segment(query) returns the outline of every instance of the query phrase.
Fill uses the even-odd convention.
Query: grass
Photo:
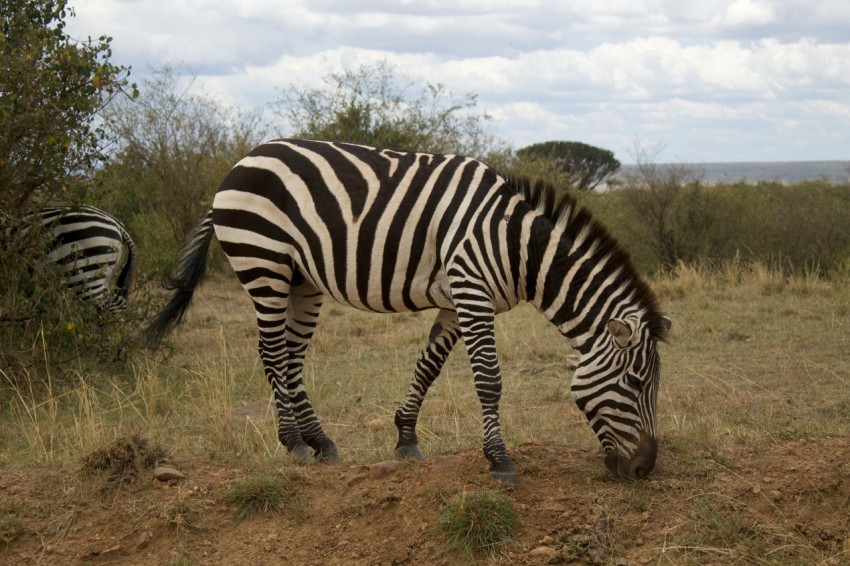
[[[160,521],[179,535],[187,531],[200,529],[202,509],[201,504],[193,500],[194,493],[192,489],[178,486],[172,495],[163,499],[151,499],[153,511]]]
[[[16,515],[9,511],[0,512],[0,544],[8,544],[15,540],[20,535],[23,530],[23,523]]]
[[[103,476],[107,485],[114,485],[133,480],[143,471],[153,470],[159,460],[166,456],[166,450],[160,446],[139,435],[134,435],[117,439],[109,445],[94,451],[83,458],[83,473],[92,473]]]
[[[491,490],[483,489],[475,492],[459,494],[447,502],[439,521],[439,529],[452,547],[458,547],[470,552],[482,552],[492,553],[511,539],[517,527],[517,513],[511,500],[503,494]]]
[[[795,553],[817,563],[829,557],[828,551],[810,549],[789,524],[767,518],[759,525],[748,524],[737,500],[723,500],[702,491],[704,483],[718,473],[736,470],[735,451],[760,451],[787,441],[850,435],[850,359],[847,354],[850,331],[850,286],[843,280],[825,280],[815,272],[783,274],[762,264],[730,263],[719,266],[689,265],[651,281],[674,324],[670,343],[662,346],[662,379],[658,397],[659,459],[654,482],[623,487],[622,505],[632,513],[652,515],[665,497],[682,503],[681,526],[669,525],[664,548],[677,549],[685,563],[716,561],[774,563]],[[266,415],[235,416],[234,408],[269,398],[269,390],[256,351],[256,328],[250,303],[231,275],[202,286],[184,325],[174,336],[172,355],[134,359],[124,374],[105,374],[82,367],[56,375],[0,373],[0,466],[78,467],[82,459],[135,434],[181,455],[258,470],[278,469],[285,453],[276,438],[276,423]],[[327,434],[337,443],[346,462],[361,465],[392,458],[395,441],[394,413],[405,394],[416,357],[429,332],[434,313],[376,315],[327,304],[305,366],[305,385]],[[530,443],[597,451],[598,443],[583,415],[569,399],[568,344],[532,307],[522,306],[497,318],[497,340],[503,377],[502,425],[509,447]],[[426,455],[481,449],[481,418],[465,348],[459,343],[423,405],[418,434]],[[241,486],[229,501],[241,514],[299,505],[284,478],[266,477],[269,484]],[[615,559],[619,540],[634,534],[615,532],[602,542],[583,532],[564,543],[584,552],[597,551]],[[191,510],[176,501],[163,503],[164,521],[178,529],[194,520]],[[14,517],[0,515],[0,533],[14,533]],[[522,473],[539,478],[546,472],[530,461]],[[606,481],[601,465],[597,475],[584,479],[590,483]],[[836,511],[836,521],[850,521],[846,507]],[[610,529],[618,528],[616,510],[611,509]],[[105,473],[121,477],[121,469]]]
[[[254,515],[278,511],[293,497],[287,479],[281,476],[274,476],[256,475],[247,477],[236,482],[223,497],[223,502],[236,507],[238,519],[244,519]]]
[[[685,266],[652,282],[674,323],[671,343],[662,347],[663,376],[659,398],[659,427],[669,439],[692,440],[710,452],[729,441],[752,444],[800,436],[817,437],[850,431],[847,419],[828,418],[846,413],[845,391],[850,365],[845,355],[850,289],[809,274],[786,277],[760,264],[730,264],[718,267]],[[232,277],[202,287],[184,326],[174,335],[175,354],[163,359],[137,359],[128,365],[127,375],[104,375],[79,369],[60,375],[1,376],[6,386],[1,392],[4,409],[0,415],[1,460],[42,465],[64,465],[137,430],[175,450],[223,461],[273,462],[282,455],[273,420],[254,417],[234,419],[233,408],[270,396],[256,350],[256,329],[249,301]],[[391,458],[395,432],[393,414],[405,393],[418,352],[429,331],[433,313],[386,315],[364,313],[330,304],[325,307],[305,368],[305,384],[326,430],[348,458],[365,464]],[[509,442],[595,447],[597,443],[582,414],[569,400],[568,344],[532,307],[522,306],[497,318],[497,340],[504,379],[503,426]],[[481,438],[480,410],[463,344],[458,344],[429,394],[420,417],[419,436],[425,454],[476,448]]]

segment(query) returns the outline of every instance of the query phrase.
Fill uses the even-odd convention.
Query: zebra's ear
[[[608,331],[612,334],[616,345],[621,348],[625,348],[628,346],[633,333],[632,327],[626,322],[620,319],[612,319],[608,321],[607,326]]]
[[[663,327],[665,334],[669,333],[671,329],[672,325],[672,321],[669,317],[665,316],[661,317]]]

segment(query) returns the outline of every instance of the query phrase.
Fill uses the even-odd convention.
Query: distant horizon
[[[699,170],[705,182],[738,182],[744,180],[748,182],[772,182],[790,183],[823,179],[833,183],[850,183],[850,160],[801,160],[799,161],[756,161],[691,163],[681,162],[660,162],[655,164],[661,167],[670,166],[678,166]],[[638,167],[638,163],[623,163],[613,178],[618,178]]]
[[[746,164],[771,165],[776,164],[791,164],[795,163],[800,164],[845,164],[850,165],[850,159],[844,160],[831,159],[813,160],[802,159],[800,160],[752,160],[730,161],[687,161],[689,162],[670,161],[658,162],[659,165],[673,165],[677,164],[686,165],[723,165]],[[638,165],[634,162],[621,162],[621,165]]]

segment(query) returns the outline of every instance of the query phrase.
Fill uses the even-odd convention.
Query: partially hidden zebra
[[[49,206],[27,217],[28,230],[36,225],[43,230],[48,241],[46,255],[37,258],[38,264],[55,264],[69,289],[83,299],[109,312],[115,312],[125,309],[136,263],[136,246],[123,224],[113,216],[93,206],[80,205],[76,206]]]
[[[259,329],[259,352],[277,405],[279,441],[298,458],[334,459],[339,456],[335,444],[325,435],[309,401],[301,375],[305,357],[325,297],[359,309],[384,313],[439,308],[428,342],[418,360],[406,397],[395,414],[398,457],[423,458],[415,432],[419,411],[426,394],[459,337],[465,341],[483,414],[483,448],[492,476],[513,485],[516,481],[516,466],[507,453],[498,415],[502,386],[494,336],[494,316],[527,300],[557,327],[580,357],[570,391],[601,443],[607,468],[618,477],[642,478],[653,469],[656,458],[656,400],[660,371],[657,343],[666,337],[671,321],[661,314],[655,295],[633,267],[626,253],[593,218],[570,197],[556,198],[551,186],[503,177],[486,164],[468,157],[407,152],[358,144],[292,139],[261,144],[237,163],[222,182],[209,211],[185,242],[180,261],[168,285],[174,292],[168,304],[150,322],[144,334],[153,348],[181,321],[204,274],[207,249],[214,232],[236,274],[253,301]]]

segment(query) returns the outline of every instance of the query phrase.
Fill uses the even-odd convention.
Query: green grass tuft
[[[224,496],[225,503],[236,506],[238,519],[243,519],[252,515],[280,510],[291,495],[291,491],[285,478],[278,476],[250,476],[236,483]]]
[[[23,531],[23,525],[19,518],[10,513],[2,513],[0,516],[0,543],[4,544],[8,544],[15,540]]]
[[[510,499],[499,493],[489,490],[483,490],[472,493],[461,493],[448,502],[440,519],[439,528],[447,538],[450,545],[454,547],[460,547],[472,552],[479,551],[492,552],[511,538],[517,525],[517,513]]]

